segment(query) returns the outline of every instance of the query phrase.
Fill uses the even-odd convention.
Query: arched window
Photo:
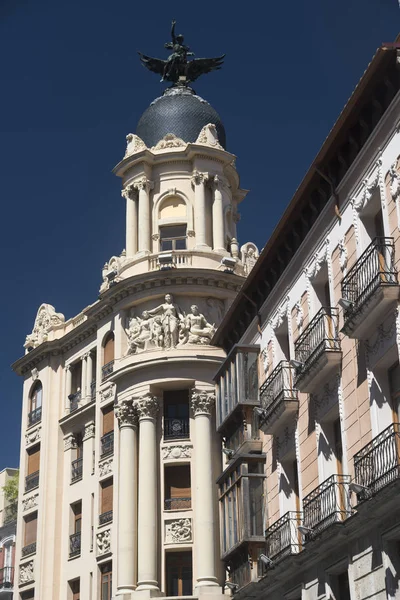
[[[28,422],[29,426],[41,421],[42,407],[42,385],[40,381],[37,381],[33,387],[30,394],[29,401],[29,407]]]
[[[109,374],[113,372],[114,354],[114,332],[109,332],[104,339],[103,344],[103,348],[102,379],[105,379]]]
[[[187,223],[187,207],[185,202],[180,196],[170,196],[163,200],[158,210],[160,245],[160,251],[182,250],[186,249]]]

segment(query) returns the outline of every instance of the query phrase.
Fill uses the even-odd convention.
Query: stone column
[[[129,594],[136,588],[137,574],[136,568],[137,556],[137,426],[137,414],[132,404],[132,400],[124,400],[115,405],[115,414],[118,420],[120,432],[119,447],[119,468],[118,479],[119,483],[118,496],[118,531],[117,535],[118,557],[117,586],[117,595]]]
[[[194,389],[192,393],[191,402],[195,425],[196,455],[194,465],[194,484],[195,506],[194,515],[195,529],[194,534],[195,538],[197,562],[196,568],[197,574],[197,581],[196,588],[207,586],[218,586],[216,572],[215,539],[216,534],[214,516],[214,489],[215,483],[212,475],[213,471],[212,450],[212,432],[211,413],[215,398],[214,392]]]
[[[87,402],[90,402],[92,398],[92,391],[91,386],[93,378],[93,357],[91,352],[86,353],[86,359],[87,363],[86,368],[86,394]]]
[[[195,190],[195,222],[196,248],[208,248],[206,241],[206,193],[205,186],[208,179],[208,174],[194,171],[192,178],[192,184]]]
[[[134,188],[138,190],[139,194],[139,209],[138,230],[139,252],[150,252],[151,215],[150,212],[150,190],[154,187],[154,183],[143,176],[141,179],[133,184]]]
[[[150,394],[146,394],[136,400],[135,404],[139,415],[139,487],[138,510],[138,586],[137,591],[146,590],[159,591],[157,576],[157,557],[158,553],[157,534],[158,513],[157,456],[156,419],[159,406],[157,398]]]
[[[225,231],[224,222],[223,201],[221,189],[222,183],[218,175],[215,175],[213,181],[213,190],[214,194],[212,210],[213,224],[213,250],[225,251]]]
[[[138,247],[138,227],[137,204],[137,191],[132,183],[124,188],[120,194],[126,199],[126,256],[131,257],[136,254]]]

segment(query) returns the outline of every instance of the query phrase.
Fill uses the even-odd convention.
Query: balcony
[[[376,437],[360,451],[354,455],[355,482],[368,489],[366,489],[357,494],[357,498],[359,502],[367,498],[376,493],[396,480],[400,479],[400,423],[393,423]]]
[[[378,325],[383,321],[389,308],[394,305],[399,296],[398,276],[395,264],[394,239],[388,238],[376,237],[350,270],[342,282],[342,297],[350,306],[344,310],[344,324],[341,332],[352,338],[367,339]]]
[[[113,454],[114,450],[114,431],[111,431],[101,437],[101,458],[105,457],[105,456]]]
[[[113,373],[114,367],[114,360],[113,360],[109,362],[102,367],[102,381],[104,381],[109,375]]]
[[[32,554],[36,553],[36,548],[37,544],[36,541],[22,548],[21,553],[22,557],[25,557]]]
[[[183,439],[189,439],[190,435],[189,430],[189,417],[181,418],[170,418],[164,417],[164,440]]]
[[[335,475],[330,477],[304,498],[303,505],[304,525],[313,532],[305,536],[305,542],[312,537],[319,534],[332,525],[336,523],[341,523],[349,517],[351,512],[349,502],[349,491],[350,475]]]
[[[15,503],[10,504],[4,508],[3,517],[3,525],[7,524],[16,520],[17,518],[17,502],[13,502]]]
[[[175,498],[169,498],[164,500],[164,511],[175,511],[191,509],[191,497],[180,497]]]
[[[257,419],[253,413],[252,418],[251,428],[249,423],[244,424],[242,419],[238,426],[230,433],[226,437],[225,446],[228,450],[232,450],[234,453],[241,452],[242,454],[255,453],[260,453],[262,450],[262,442],[260,438],[258,424],[256,424]]]
[[[69,557],[72,558],[80,555],[81,551],[81,532],[78,532],[71,535],[70,536],[70,542]]]
[[[112,522],[113,518],[113,510],[109,510],[111,511],[108,511],[99,515],[99,526]]]
[[[260,388],[260,403],[263,410],[263,414],[260,418],[260,427],[266,434],[274,434],[283,427],[293,414],[297,412],[298,408],[298,393],[294,386],[295,370],[287,361],[281,361]]]
[[[79,389],[78,391],[68,396],[68,399],[70,403],[69,410],[70,408],[70,412],[72,412],[78,409],[80,405],[81,397],[81,392]]]
[[[73,483],[77,481],[82,479],[83,475],[83,459],[82,457],[72,461],[71,466],[71,483]]]
[[[282,517],[274,523],[265,531],[266,545],[266,555],[275,562],[277,562],[291,555],[299,553],[302,547],[302,543],[301,535],[298,531],[297,527],[301,524],[302,518],[302,513],[289,511]]]
[[[39,471],[37,471],[25,477],[25,492],[27,492],[39,486]]]
[[[296,387],[300,392],[313,393],[321,389],[321,385],[330,379],[333,374],[339,369],[342,356],[339,337],[338,322],[338,318],[339,312],[337,308],[330,307],[326,308],[321,308],[316,315],[295,342],[295,360],[302,364],[296,371]]]
[[[6,589],[10,589],[13,587],[14,577],[14,567],[7,566],[0,569],[0,588]]]
[[[42,408],[41,406],[31,411],[28,415],[28,427],[30,427],[34,425],[35,424],[40,422],[42,417]]]

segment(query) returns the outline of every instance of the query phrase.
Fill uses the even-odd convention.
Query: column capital
[[[135,184],[130,184],[121,190],[121,196],[126,199],[135,199],[137,196],[137,188],[133,185]]]
[[[73,448],[76,448],[76,438],[74,433],[68,433],[64,438],[64,451],[67,451]]]
[[[132,400],[122,400],[117,403],[114,407],[114,411],[119,424],[119,428],[126,427],[133,427],[137,425],[137,411],[133,405]]]
[[[215,402],[215,395],[214,391],[199,390],[195,388],[192,390],[191,401],[191,406],[195,417],[201,414],[211,415],[212,408]]]
[[[135,406],[137,410],[139,416],[139,420],[148,419],[156,419],[159,409],[159,402],[157,397],[149,393],[135,399]]]
[[[143,177],[136,181],[132,184],[134,188],[135,189],[139,191],[144,190],[148,193],[150,190],[154,188],[154,182],[150,180],[145,176],[143,176]]]
[[[96,422],[92,421],[86,424],[85,425],[84,430],[83,441],[85,441],[93,437],[95,437],[95,423]]]
[[[209,178],[209,174],[207,173],[202,173],[197,170],[194,170],[192,174],[191,181],[193,186],[198,185],[202,184],[201,183],[205,184],[208,180]]]

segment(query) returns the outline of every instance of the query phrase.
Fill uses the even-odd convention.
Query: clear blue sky
[[[97,298],[103,263],[124,247],[124,203],[120,195],[120,182],[110,171],[124,154],[126,133],[133,132],[141,113],[163,89],[156,76],[141,67],[135,51],[165,58],[164,43],[169,40],[170,19],[177,18],[177,27],[198,57],[227,54],[224,68],[197,81],[194,89],[220,112],[227,131],[228,149],[237,155],[242,187],[252,190],[240,210],[239,242],[253,240],[261,249],[378,46],[384,41],[393,41],[400,28],[400,11],[397,0],[338,0],[215,2],[112,0],[0,0],[0,71],[1,75],[0,114],[0,193],[2,213],[1,255],[4,261],[1,276],[1,304],[2,338],[0,360],[1,399],[3,416],[0,439],[0,468],[18,465],[20,436],[21,382],[9,367],[22,354],[25,335],[31,332],[37,309],[43,301],[52,304],[69,319]]]

